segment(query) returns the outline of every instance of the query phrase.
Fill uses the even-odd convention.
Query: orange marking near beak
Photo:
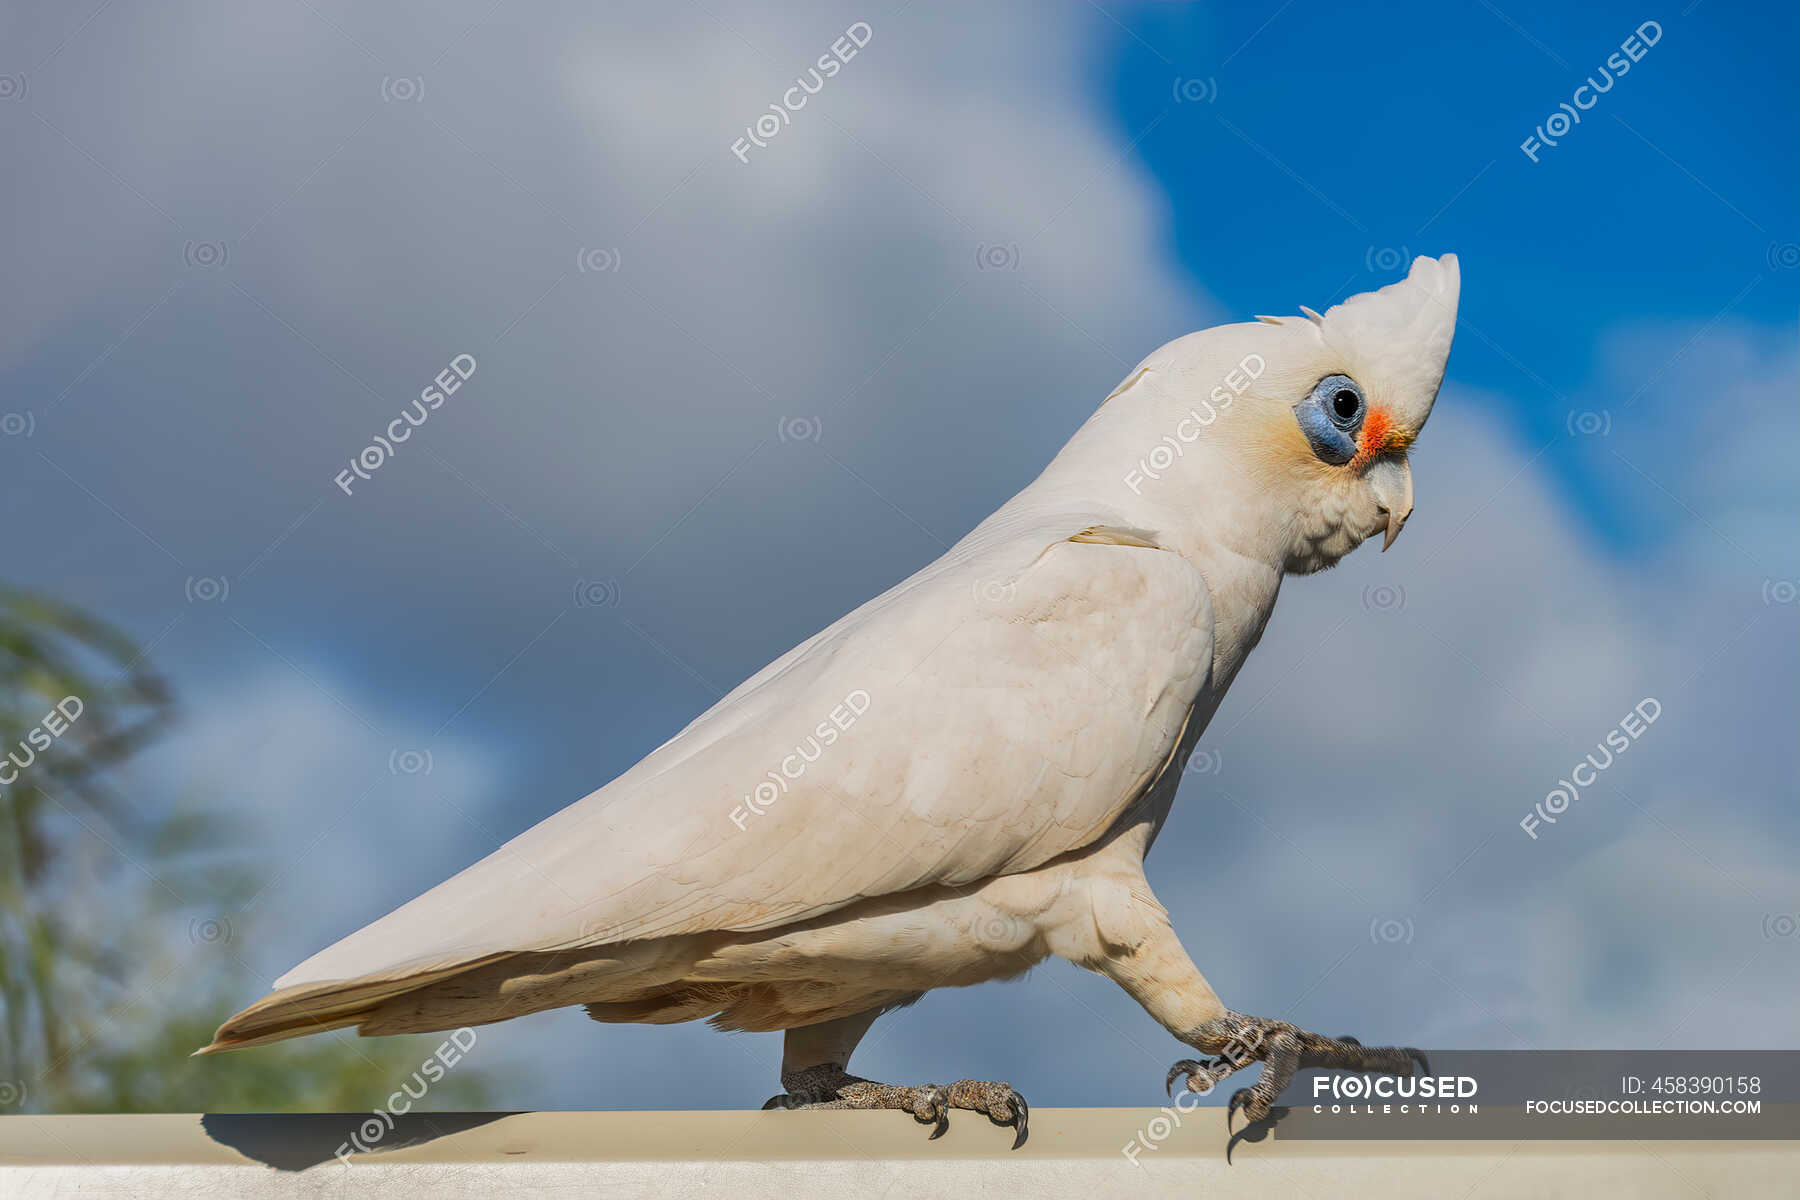
[[[1372,407],[1366,419],[1360,435],[1358,452],[1351,466],[1360,468],[1380,454],[1407,449],[1412,440],[1412,436],[1396,426],[1386,408]]]

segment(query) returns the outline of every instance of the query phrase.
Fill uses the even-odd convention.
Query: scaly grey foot
[[[1214,1056],[1202,1060],[1184,1059],[1172,1065],[1166,1085],[1171,1094],[1177,1080],[1185,1075],[1187,1089],[1203,1095],[1232,1073],[1255,1061],[1263,1062],[1263,1072],[1255,1084],[1234,1093],[1228,1105],[1227,1126],[1241,1109],[1249,1122],[1262,1121],[1298,1069],[1320,1067],[1411,1075],[1415,1065],[1428,1074],[1430,1069],[1425,1055],[1417,1049],[1394,1047],[1366,1047],[1352,1037],[1329,1038],[1302,1030],[1288,1023],[1230,1012],[1189,1032],[1182,1039]]]
[[[828,1064],[782,1073],[781,1080],[787,1091],[768,1100],[763,1109],[888,1109],[909,1112],[918,1122],[936,1125],[930,1139],[936,1139],[948,1130],[948,1111],[958,1109],[983,1113],[995,1124],[1015,1128],[1014,1150],[1027,1141],[1029,1107],[1023,1096],[1005,1082],[964,1080],[946,1085],[900,1086],[885,1084],[850,1075],[839,1066]]]

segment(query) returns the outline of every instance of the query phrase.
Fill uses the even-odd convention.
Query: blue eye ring
[[[1367,410],[1366,397],[1360,385],[1344,374],[1332,374],[1321,379],[1304,399],[1294,407],[1296,418],[1316,457],[1329,464],[1342,465],[1351,461],[1357,452],[1356,435],[1363,423]]]

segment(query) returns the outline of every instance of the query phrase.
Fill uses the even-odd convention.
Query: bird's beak
[[[1368,468],[1367,477],[1379,504],[1387,516],[1386,532],[1382,549],[1386,551],[1398,537],[1413,509],[1413,484],[1409,465],[1404,454],[1388,454],[1379,458]]]

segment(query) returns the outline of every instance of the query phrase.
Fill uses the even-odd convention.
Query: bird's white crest
[[[1331,346],[1341,347],[1378,366],[1378,376],[1387,385],[1395,419],[1415,436],[1428,417],[1444,374],[1456,324],[1460,285],[1459,267],[1455,254],[1446,254],[1439,258],[1416,257],[1406,278],[1375,291],[1359,294],[1313,318],[1322,339]]]

